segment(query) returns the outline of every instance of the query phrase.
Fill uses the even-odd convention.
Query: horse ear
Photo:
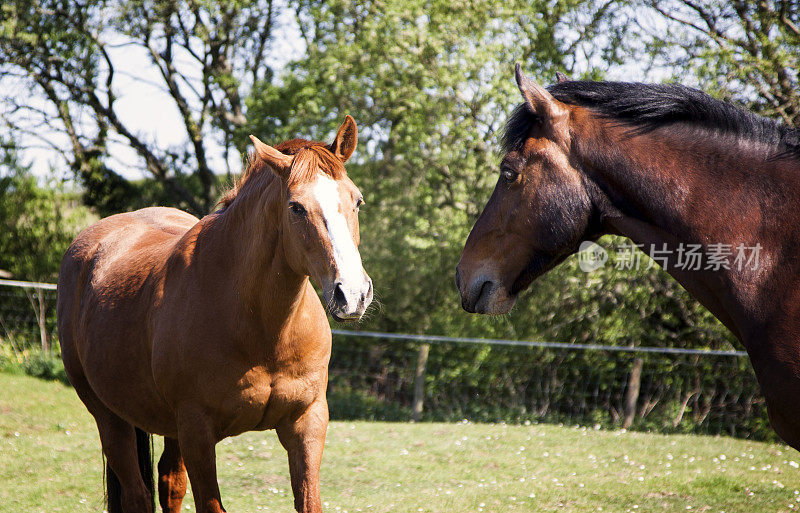
[[[559,103],[547,90],[526,76],[523,72],[520,64],[516,62],[515,70],[516,81],[519,89],[529,109],[543,121],[550,122],[554,121],[562,115],[564,111],[563,107]]]
[[[350,158],[354,151],[357,143],[357,127],[355,121],[350,115],[346,115],[345,119],[338,131],[335,140],[329,147],[331,151],[335,155],[344,163]]]
[[[566,74],[562,73],[564,72],[557,71],[556,74],[557,83],[563,83],[569,81],[569,79]]]
[[[250,138],[254,145],[256,151],[256,155],[262,160],[266,162],[280,177],[287,177],[293,161],[293,156],[287,155],[261,141],[253,135],[249,135]]]

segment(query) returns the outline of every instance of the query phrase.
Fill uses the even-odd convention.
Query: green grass
[[[500,512],[517,511],[606,512],[787,512],[800,510],[800,454],[786,446],[716,437],[660,435],[547,425],[417,424],[366,422],[335,422],[330,425],[321,478],[326,512]],[[102,473],[99,443],[93,421],[69,387],[28,377],[0,374],[0,512],[97,512],[102,510]],[[224,503],[229,512],[292,511],[292,504],[286,457],[273,432],[247,434],[218,444],[218,466]],[[185,511],[195,510],[189,493]]]

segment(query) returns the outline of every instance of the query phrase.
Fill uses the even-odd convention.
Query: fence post
[[[419,422],[422,416],[424,397],[424,385],[425,373],[430,345],[425,343],[419,345],[415,376],[412,418],[414,422]]]
[[[39,308],[38,315],[38,322],[40,331],[40,335],[42,351],[46,354],[49,354],[49,344],[46,326],[46,306],[44,292],[44,288],[36,288],[37,292]]]
[[[39,328],[40,334],[40,341],[42,350],[45,354],[49,353],[49,345],[47,337],[46,324],[46,307],[44,295],[44,288],[40,286],[37,286],[31,289],[23,287],[23,288],[31,306]]]
[[[644,361],[642,357],[636,357],[633,361],[633,365],[629,377],[624,399],[624,411],[622,428],[626,429],[630,428],[635,418],[637,404],[640,391],[641,379],[641,374]]]

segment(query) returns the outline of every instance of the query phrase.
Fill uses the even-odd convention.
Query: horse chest
[[[252,430],[274,429],[280,420],[288,415],[305,410],[311,404],[325,394],[324,373],[317,372],[309,373],[299,376],[292,376],[278,373],[273,375],[259,369],[250,372],[244,377],[236,394],[230,401],[229,424],[222,430],[229,436]]]

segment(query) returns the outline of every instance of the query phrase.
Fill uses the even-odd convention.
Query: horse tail
[[[103,456],[105,489],[106,513],[123,513],[121,497],[121,485],[117,476],[108,463],[104,455]]]
[[[155,511],[155,485],[153,461],[153,436],[138,428],[135,428],[137,457],[139,469],[146,488],[149,494],[152,508],[151,511]],[[122,504],[122,488],[118,477],[108,464],[104,456],[103,458],[105,470],[104,478],[106,485],[106,511],[109,513],[123,513]]]
[[[154,473],[153,439],[152,435],[136,427],[136,437],[138,464],[145,485],[150,497],[151,511],[155,511],[156,497]]]

